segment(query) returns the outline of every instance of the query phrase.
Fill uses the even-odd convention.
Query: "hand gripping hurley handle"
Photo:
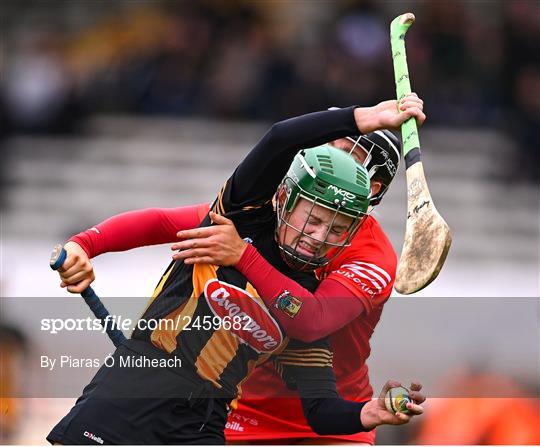
[[[113,344],[117,347],[125,342],[126,338],[120,329],[115,328],[111,319],[107,320],[110,314],[92,288],[88,287],[81,294],[88,306],[95,316],[97,318],[101,320],[101,324],[105,327],[107,333]],[[50,260],[50,268],[56,271],[61,268],[67,257],[67,252],[60,243],[54,247]]]

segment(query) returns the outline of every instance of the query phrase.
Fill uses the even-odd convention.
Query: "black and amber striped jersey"
[[[288,339],[251,284],[234,268],[209,265],[186,265],[181,260],[171,263],[161,279],[143,315],[143,320],[165,322],[155,329],[135,330],[133,338],[144,340],[165,351],[182,359],[182,371],[194,374],[230,395],[235,395],[242,382],[257,365],[275,355],[275,365],[293,387],[298,368],[325,376],[331,375],[331,351],[327,341],[322,340],[309,344],[293,343],[287,350]],[[272,204],[272,196],[299,149],[314,146],[351,133],[356,130],[351,109],[309,115],[280,123],[280,128],[273,127],[248,155],[225,184],[213,205],[213,211],[226,216],[233,221],[240,236],[249,239],[265,259],[277,269],[311,291],[315,290],[317,281],[313,273],[294,271],[283,261],[275,237],[276,216]],[[288,122],[291,129],[290,141],[282,136]],[[240,321],[242,326],[225,324],[225,320]],[[211,224],[207,216],[201,225],[206,226]],[[325,121],[325,125],[317,126],[318,119]]]
[[[159,321],[159,327],[153,330],[137,331],[134,338],[147,340],[160,349],[181,358],[184,372],[191,371],[231,395],[236,395],[238,387],[255,367],[286,347],[288,340],[282,329],[270,313],[252,285],[235,268],[210,265],[187,265],[179,260],[171,264],[161,280],[142,318],[147,321]],[[269,203],[237,214],[231,213],[226,216],[233,218],[241,236],[251,238],[257,249],[278,268],[313,291],[318,283],[312,274],[293,271],[283,262],[274,239],[274,214]],[[325,341],[319,341],[319,345],[331,355]]]

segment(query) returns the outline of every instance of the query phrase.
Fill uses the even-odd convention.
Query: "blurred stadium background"
[[[424,100],[428,121],[421,132],[427,176],[437,206],[454,231],[454,243],[440,278],[417,296],[391,298],[374,338],[370,367],[376,389],[389,377],[407,381],[418,377],[433,398],[426,415],[407,428],[379,430],[379,443],[519,443],[539,443],[540,409],[539,307],[540,7],[537,1],[224,1],[5,1],[0,2],[2,57],[0,61],[1,208],[1,386],[0,443],[43,443],[44,434],[72,403],[74,395],[56,395],[65,399],[40,399],[53,396],[37,378],[39,352],[56,353],[27,317],[37,298],[66,296],[46,264],[52,245],[113,214],[135,208],[183,205],[213,200],[223,181],[272,122],[332,106],[367,105],[395,96],[387,27],[394,15],[411,10],[418,20],[406,38],[412,85]],[[97,289],[107,297],[148,296],[170,257],[166,246],[97,258]],[[405,185],[403,171],[376,213],[399,253],[405,226]],[[79,352],[103,354],[111,350],[104,336],[98,342],[79,345]]]

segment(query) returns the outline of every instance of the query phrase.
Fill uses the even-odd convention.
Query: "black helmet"
[[[376,130],[376,131],[363,135],[350,136],[346,138],[355,144],[351,152],[360,148],[366,153],[366,160],[362,163],[366,168],[371,180],[381,181],[382,186],[378,193],[370,198],[370,205],[377,205],[381,200],[391,183],[399,167],[402,150],[400,141],[393,133],[387,130]]]

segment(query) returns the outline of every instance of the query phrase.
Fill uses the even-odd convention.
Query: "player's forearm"
[[[362,302],[358,299],[345,287],[336,281],[326,280],[321,283],[316,291],[312,293],[274,268],[250,245],[245,250],[236,267],[254,286],[273,315],[279,322],[288,336],[306,342],[310,342],[324,337],[339,329],[362,313],[364,309]],[[289,302],[293,304],[289,307],[285,306]],[[297,312],[293,311],[298,308]]]
[[[335,377],[331,367],[293,366],[285,366],[284,371],[291,383],[295,383],[301,399],[304,414],[309,425],[319,435],[351,434],[367,430],[362,423],[361,414],[366,402],[353,402],[342,399],[337,392]]]
[[[349,108],[311,113],[276,123],[269,130],[251,151],[236,170],[233,178],[236,185],[233,201],[237,203],[260,201],[271,198],[297,152],[301,149],[317,146],[351,134],[358,133],[354,113],[354,106]],[[264,172],[264,176],[253,174]]]
[[[267,135],[270,144],[275,145],[282,150],[288,150],[291,148],[296,151],[302,148],[313,147],[347,135],[358,133],[355,109],[355,105],[351,107],[328,111],[316,112],[288,119],[274,124]]]
[[[131,211],[114,216],[87,230],[74,236],[69,240],[75,242],[81,246],[90,258],[109,252],[123,251],[139,247],[167,243],[175,241],[177,231],[197,227],[201,221],[198,211],[201,205],[176,208],[153,208]]]
[[[367,402],[355,402],[344,400],[337,396],[332,398],[303,398],[302,403],[304,414],[309,425],[318,435],[345,435],[368,431],[362,424],[361,419],[361,413],[363,408]]]

